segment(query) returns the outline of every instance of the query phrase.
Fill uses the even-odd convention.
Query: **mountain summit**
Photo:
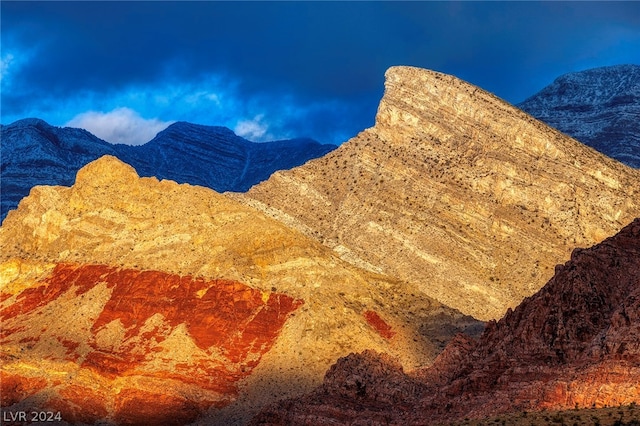
[[[335,145],[324,145],[309,139],[297,139],[260,143],[254,143],[235,135],[229,128],[206,126],[182,122],[174,123],[149,142],[141,146],[114,145],[104,141],[82,129],[54,127],[39,119],[25,119],[0,128],[2,144],[2,183],[0,221],[4,219],[8,211],[15,208],[20,200],[36,185],[71,185],[78,170],[88,163],[104,155],[113,155],[131,165],[143,176],[150,176],[209,187],[219,192],[230,191],[244,192],[253,185],[268,178],[275,171],[300,165],[312,158],[319,157],[334,149]]]
[[[640,65],[619,65],[592,69],[568,74],[558,77],[554,82],[517,106],[540,120],[607,155],[635,168],[640,168]]]
[[[375,124],[329,154],[292,170],[277,172],[270,179],[235,197],[315,238],[353,264],[419,284],[420,290],[445,304],[482,320],[495,319],[540,288],[552,276],[554,266],[568,258],[573,247],[591,245],[614,233],[639,214],[640,171],[629,168],[564,135],[481,89],[449,75],[411,67],[394,67],[387,70],[384,96],[380,103]]]

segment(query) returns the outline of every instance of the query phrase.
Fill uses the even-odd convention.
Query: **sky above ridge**
[[[0,116],[3,125],[27,117],[38,117],[54,125],[81,127],[112,143],[144,144],[173,121],[226,126],[250,140],[259,141],[309,136],[321,142],[340,143],[373,125],[378,104],[383,94],[384,70],[395,65],[415,66],[452,74],[498,95],[511,103],[519,103],[565,73],[603,66],[628,63],[640,64],[640,2],[181,2],[0,2],[1,35],[0,62],[1,107]]]

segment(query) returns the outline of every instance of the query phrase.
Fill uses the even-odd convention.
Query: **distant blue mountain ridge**
[[[136,146],[109,143],[82,129],[52,126],[40,119],[28,118],[0,127],[1,168],[0,193],[0,220],[4,220],[9,210],[15,209],[22,198],[28,195],[31,188],[37,185],[73,185],[78,169],[104,155],[112,155],[133,166],[140,176],[149,176],[208,187],[220,192],[245,192],[252,186],[266,179],[277,170],[291,169],[315,158],[320,157],[335,149],[336,145],[324,144],[305,138],[259,143],[250,142],[224,127],[207,126],[181,122],[174,123],[144,145]]]
[[[615,159],[631,167],[640,168],[640,65],[627,64],[597,68],[562,75],[549,85],[517,106],[536,118],[610,157]]]

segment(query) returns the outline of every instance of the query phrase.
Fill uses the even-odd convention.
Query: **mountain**
[[[640,172],[611,159],[553,129],[493,95],[452,76],[412,67],[391,67],[386,73],[385,90],[374,125],[323,157],[291,170],[274,173],[268,180],[250,189],[246,194],[229,195],[262,211],[324,244],[352,264],[418,284],[418,289],[436,300],[482,320],[496,319],[542,287],[552,277],[554,265],[566,261],[573,247],[591,245],[616,232],[640,213]]]
[[[266,409],[252,421],[252,425],[329,424],[371,424],[414,425],[440,424],[468,419],[480,419],[502,413],[615,406],[640,402],[640,247],[640,219],[636,219],[616,235],[589,249],[576,249],[568,262],[557,267],[554,277],[539,291],[497,322],[491,321],[478,341],[461,336],[455,338],[428,369],[406,374],[401,365],[387,355],[368,351],[342,358],[327,372],[323,385],[305,397],[279,402]]]
[[[16,208],[20,200],[27,195],[34,185],[61,185],[70,186],[74,181],[76,172],[83,166],[106,154],[116,155],[116,146],[102,140],[83,129],[53,127],[40,119],[25,119],[6,126],[0,126],[0,137],[2,153],[1,160],[0,222],[6,217],[8,211]]]
[[[557,78],[554,82],[517,106],[540,120],[603,153],[632,167],[640,168],[640,65],[619,65],[593,69],[567,74]]]
[[[232,191],[237,192],[244,192],[257,183],[267,179],[274,171],[291,168],[302,164],[310,159],[322,156],[337,147],[329,144],[322,145],[312,139],[298,139],[275,141],[263,143],[254,143],[238,136],[228,128],[198,125],[184,122],[178,122],[159,133],[152,141],[140,146],[119,145],[118,150],[123,161],[131,165],[143,176],[154,176],[160,179],[169,179],[177,182],[210,187],[218,192]]]
[[[407,369],[429,365],[447,342],[461,330],[477,337],[484,325],[413,290],[415,285],[357,268],[339,259],[333,251],[253,209],[203,187],[138,176],[133,168],[108,155],[80,168],[74,186],[36,186],[7,217],[0,228],[1,403],[5,412],[35,409],[60,411],[65,420],[72,423],[114,422],[118,424],[184,424],[205,416],[207,424],[241,424],[263,406],[280,398],[300,395],[319,385],[327,368],[343,355],[368,349],[391,354]]]
[[[174,123],[155,137],[152,141],[140,146],[114,145],[104,141],[81,129],[54,127],[39,119],[25,119],[0,128],[2,144],[2,187],[0,220],[4,220],[8,211],[15,208],[20,200],[36,185],[71,185],[78,170],[88,163],[104,155],[113,155],[132,165],[142,176],[154,176],[179,182],[210,187],[218,191],[246,191],[253,185],[267,178],[276,170],[298,166],[312,158],[321,156],[334,149],[335,145],[322,145],[310,139],[297,139],[260,143],[254,143],[237,136],[228,128],[197,125],[183,122]]]

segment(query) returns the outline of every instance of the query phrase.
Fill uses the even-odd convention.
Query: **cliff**
[[[329,154],[292,170],[275,173],[271,178],[234,198],[261,210],[326,245],[352,264],[418,284],[418,290],[446,304],[482,320],[495,319],[543,286],[552,277],[554,265],[568,260],[572,247],[591,245],[614,233],[640,213],[638,198],[640,172],[625,166],[564,135],[483,90],[451,76],[411,67],[393,67],[386,72],[385,93],[380,103],[375,124]]]

